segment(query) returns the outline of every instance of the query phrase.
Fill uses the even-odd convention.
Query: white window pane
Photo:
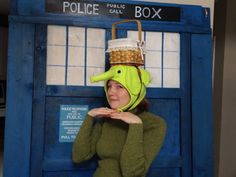
[[[88,48],[87,51],[87,66],[92,67],[90,66],[96,67],[100,67],[104,68],[105,66],[105,49],[93,48]]]
[[[76,46],[83,46],[84,48],[85,44],[85,28],[75,27],[69,27],[68,42],[69,45]]]
[[[47,66],[47,81],[46,81],[48,85],[65,85],[65,67],[59,66]]]
[[[68,67],[67,70],[67,85],[78,85],[83,86],[84,84],[84,67]]]
[[[146,32],[146,49],[149,50],[156,50],[161,51],[162,49],[162,33],[160,32]]]
[[[47,65],[65,65],[66,57],[66,47],[64,46],[47,46]]]
[[[148,67],[156,67],[161,68],[162,66],[162,58],[161,60],[162,55],[161,52],[157,51],[148,51],[145,58],[145,66]]]
[[[178,69],[164,69],[163,72],[163,87],[168,88],[179,88],[180,86],[180,79],[179,81],[180,75],[180,70]]]
[[[128,31],[127,33],[127,37],[138,41],[138,31]],[[142,41],[144,41],[144,32],[142,32],[141,39],[142,37]]]
[[[164,51],[180,51],[180,37],[179,33],[164,33]]]
[[[161,85],[162,76],[161,69],[157,68],[146,68],[146,71],[147,69],[150,73],[151,77],[151,83],[147,86],[150,87],[161,87],[162,83]]]
[[[162,67],[167,68],[172,68],[179,69],[180,67],[180,58],[179,54],[180,56],[179,52],[164,52],[163,60],[164,66]]]
[[[85,28],[77,27],[69,27],[69,32],[68,36],[69,40],[68,45],[69,43],[68,50],[68,58],[67,77],[67,85],[79,85],[83,86],[84,84],[84,77],[85,57]]]
[[[106,72],[104,70],[104,68],[102,68],[96,67],[98,68],[92,67],[87,67],[87,78],[86,76],[87,81],[87,85],[90,86],[104,86],[104,82],[103,81],[92,83],[90,81],[90,77],[93,76]]]
[[[48,25],[47,32],[47,45],[66,45],[66,28],[65,26],[53,25]]]
[[[84,51],[84,47],[76,47],[72,46],[74,47],[69,46],[68,49],[68,65],[71,66],[85,66],[84,61],[85,63],[84,59],[85,61]]]
[[[104,29],[88,28],[87,31],[87,47],[92,47],[105,48],[105,31]]]

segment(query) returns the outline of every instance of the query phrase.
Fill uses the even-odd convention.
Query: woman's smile
[[[109,104],[112,109],[117,109],[122,107],[128,104],[130,100],[130,96],[127,90],[119,83],[113,80],[109,80],[107,86],[107,92],[108,100]]]

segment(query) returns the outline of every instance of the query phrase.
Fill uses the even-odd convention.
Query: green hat
[[[113,80],[118,82],[124,86],[126,88],[130,95],[130,102],[126,105],[120,108],[119,109],[119,110],[124,111],[133,109],[142,101],[146,94],[146,87],[150,82],[150,75],[148,71],[139,68],[134,66],[120,65],[116,65],[114,66],[113,66],[107,71],[99,75],[91,77],[91,82],[105,81],[104,86],[105,91],[107,97],[107,83],[109,80]]]

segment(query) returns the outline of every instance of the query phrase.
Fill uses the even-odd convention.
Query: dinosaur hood
[[[113,80],[118,82],[124,86],[129,93],[130,95],[130,100],[128,104],[118,109],[121,111],[131,110],[133,109],[142,101],[146,94],[146,87],[150,82],[150,76],[149,72],[143,69],[138,68],[134,66],[122,65],[117,65],[113,66],[107,71],[101,74],[94,76],[91,77],[91,82],[105,81],[104,84],[104,89],[107,97],[107,83],[109,80]]]

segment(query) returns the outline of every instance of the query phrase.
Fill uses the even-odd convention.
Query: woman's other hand
[[[114,111],[116,112],[111,112],[110,117],[110,118],[114,119],[118,119],[123,121],[129,124],[142,124],[142,120],[137,116],[136,115],[129,112],[120,112]]]
[[[102,108],[96,108],[92,109],[88,112],[88,116],[89,115],[93,117],[110,117],[111,113],[115,112],[116,111],[105,107],[100,107]]]

